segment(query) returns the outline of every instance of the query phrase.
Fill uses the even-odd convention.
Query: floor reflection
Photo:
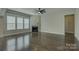
[[[14,37],[13,39],[11,39],[7,40],[6,49],[6,50],[10,51],[11,50],[15,50],[16,46],[15,48],[16,45]]]
[[[75,38],[74,33],[65,33],[65,49],[68,50],[73,50],[77,49],[77,43]]]
[[[66,35],[65,36],[61,35],[46,33],[36,33],[38,32],[34,33],[36,32],[33,33],[19,34],[11,36],[7,36],[7,37],[0,38],[0,51],[79,51],[79,41],[76,39],[75,38],[73,34],[66,33]]]
[[[29,48],[30,35],[23,35],[21,36],[17,36],[5,38],[6,42],[5,40],[6,45],[5,43],[4,47],[6,51],[14,51],[18,50],[16,51],[25,50],[23,49],[28,50]]]
[[[29,47],[30,42],[29,38],[30,39],[29,35],[25,35],[24,38],[24,47],[27,48]]]
[[[24,44],[24,40],[23,37],[18,37],[17,39],[17,43],[16,47],[17,45],[17,50],[21,50],[22,49]]]

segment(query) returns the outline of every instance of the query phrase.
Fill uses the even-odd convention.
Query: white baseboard
[[[75,33],[73,32],[65,32],[68,33]]]
[[[51,32],[44,31],[42,32],[49,33],[61,35],[65,35],[65,33],[63,33]]]
[[[14,33],[6,34],[0,35],[0,39],[2,37],[13,35],[25,33],[26,32],[20,32],[18,33]]]

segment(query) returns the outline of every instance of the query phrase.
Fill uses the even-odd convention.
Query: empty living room
[[[0,51],[79,51],[79,9],[77,8],[0,8]]]
[[[0,0],[0,59],[79,59],[79,27],[79,1],[77,0]]]

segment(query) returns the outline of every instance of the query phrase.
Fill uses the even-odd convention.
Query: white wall
[[[4,8],[0,8],[0,16],[4,16],[5,14],[6,9]]]
[[[47,14],[41,15],[41,32],[45,32],[59,34],[64,34],[65,32],[65,26],[64,28],[65,24],[64,19],[64,15],[74,14],[74,9],[70,9],[68,10],[55,12],[53,14],[52,12]]]
[[[4,29],[3,30],[4,26],[4,22],[3,24],[4,17],[2,16],[0,16],[0,37],[3,37]]]
[[[64,23],[65,18],[64,20],[64,15],[75,14],[75,35],[78,40],[79,40],[79,9],[77,8],[78,9],[64,11],[54,13],[42,15],[41,18],[41,31],[44,32],[52,33],[59,34],[64,34],[65,30],[63,29],[65,29],[64,25],[65,21]]]
[[[75,14],[75,35],[78,40],[79,40],[79,9],[76,9]]]

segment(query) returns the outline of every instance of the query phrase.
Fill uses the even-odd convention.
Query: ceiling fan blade
[[[47,13],[46,12],[46,10],[44,9],[38,8],[38,10],[37,8],[35,12],[39,14]]]

